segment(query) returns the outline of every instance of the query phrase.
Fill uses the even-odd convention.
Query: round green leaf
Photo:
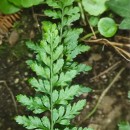
[[[110,18],[106,17],[105,18],[101,18],[98,23],[98,29],[101,35],[103,35],[105,37],[112,37],[114,34],[115,36],[115,34],[117,31],[117,26],[114,20]]]
[[[12,4],[6,0],[0,0],[0,12],[4,14],[11,14],[19,11],[20,9],[20,8]]]
[[[94,27],[98,24],[99,18],[94,16],[91,16],[89,19],[89,24]]]
[[[32,7],[33,5],[37,5],[43,2],[45,0],[9,0],[9,2],[10,2],[17,6],[25,8]]]
[[[103,13],[107,8],[105,5],[105,2],[108,0],[82,0],[82,3],[85,10],[86,11],[91,15],[97,16]]]
[[[22,8],[21,1],[22,0],[7,0],[14,5],[19,7]]]

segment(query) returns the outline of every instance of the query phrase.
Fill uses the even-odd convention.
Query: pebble
[[[16,85],[19,81],[19,79],[17,77],[14,82]]]
[[[27,76],[28,74],[28,72],[25,72],[24,75]]]
[[[20,72],[18,71],[16,71],[15,74],[20,74]]]

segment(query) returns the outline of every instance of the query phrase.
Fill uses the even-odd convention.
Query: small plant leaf
[[[60,60],[56,60],[58,61],[54,64],[53,73],[56,74],[61,70],[64,64],[64,60],[62,59],[58,59]]]
[[[91,48],[88,46],[83,45],[79,45],[75,48],[73,49],[75,50],[71,51],[70,56],[69,58],[74,59],[77,55],[82,53],[83,52],[87,51]]]
[[[36,91],[43,91],[44,93],[45,89],[43,89],[44,87],[43,88],[44,85],[42,80],[41,79],[37,80],[37,79],[33,77],[34,78],[29,79],[29,83],[31,84],[33,88],[35,88]]]
[[[79,13],[75,14],[74,14],[70,16],[69,17],[64,19],[63,24],[63,26],[67,26],[65,25],[70,26],[71,24],[71,23],[79,19],[80,15]]]
[[[128,0],[108,0],[106,3],[107,6],[113,11],[119,15],[123,17],[130,17],[130,8],[129,10],[130,5],[130,1]]]
[[[84,64],[80,64],[76,66],[77,70],[79,73],[82,72],[84,73],[89,71],[93,68],[92,67]]]
[[[48,66],[49,68],[51,61],[50,63],[51,60],[49,56],[46,55],[48,54],[42,51],[40,51],[38,56],[39,56],[38,60],[40,58],[42,62]]]
[[[50,69],[47,67],[43,68],[40,64],[38,66],[38,63],[34,62],[31,63],[31,64],[28,62],[31,68],[34,72],[36,72],[37,75],[42,77],[46,79],[49,79],[50,77]]]
[[[53,9],[57,8],[55,9],[59,8],[62,8],[61,3],[54,0],[48,0],[45,2],[49,5],[48,6],[55,8]]]
[[[29,49],[34,51],[36,53],[40,50],[42,49],[36,44],[35,45],[32,41],[28,41],[27,40],[26,45]]]
[[[17,99],[21,104],[25,106],[30,110],[31,110],[36,114],[42,113],[43,112],[49,109],[50,105],[49,104],[45,106],[44,106],[42,102],[46,103],[49,99],[45,96],[41,99],[40,97],[34,97],[36,98],[29,97],[29,98],[25,95],[19,95],[18,94]]]
[[[63,129],[66,130],[94,130],[90,128],[86,128],[78,127],[80,128],[75,127],[70,129],[68,128]]]
[[[92,89],[88,87],[86,87],[80,86],[80,88],[77,94],[75,95],[78,96],[82,94],[91,92]]]
[[[130,29],[130,18],[126,18],[120,23],[119,28],[122,29]]]
[[[71,70],[65,73],[62,72],[59,77],[59,80],[57,82],[57,86],[66,86],[71,80],[72,82],[72,79],[76,76],[77,72],[76,70]]]
[[[57,60],[62,54],[63,52],[63,45],[59,45],[54,52],[53,57],[53,61]]]
[[[59,95],[58,96],[58,91],[56,90],[54,90],[52,94],[52,100],[54,104],[58,99]]]
[[[32,5],[37,5],[41,4],[44,0],[33,0],[35,1],[29,0],[24,1],[26,0],[7,0],[11,3],[12,3],[17,6],[21,8],[21,7],[28,8],[34,6]]]
[[[119,130],[130,130],[130,124],[127,122],[120,122],[122,123],[118,124]]]
[[[125,19],[120,23],[119,28],[122,29],[130,29],[130,19],[129,21],[130,17],[130,10],[129,9],[130,5],[130,1],[128,0],[110,0],[106,2],[106,5],[114,12],[120,16],[121,16]]]
[[[103,13],[107,8],[105,4],[105,2],[108,0],[82,0],[83,8],[84,6],[85,11],[87,11],[90,15],[97,16]]]
[[[72,100],[77,93],[79,92],[80,88],[80,86],[78,85],[74,85],[69,88],[67,86],[65,89],[61,89],[59,93],[59,97],[56,103],[59,104],[63,104],[64,105],[68,104],[68,100]]]
[[[30,130],[33,129],[39,129],[43,130],[41,129],[48,130],[49,130],[49,126],[48,124],[48,128],[46,127],[48,123],[49,124],[49,120],[45,120],[43,119],[48,117],[44,117],[41,119],[37,117],[28,116],[30,117],[22,116],[18,116],[15,118],[19,125],[20,124],[24,126],[24,127]],[[44,126],[45,123],[46,126]]]
[[[102,18],[101,18],[98,23],[98,29],[101,34],[102,35],[106,37],[110,37],[114,36],[117,31],[117,26],[114,20],[110,18],[106,17]]]
[[[60,106],[58,113],[59,111],[59,117],[62,117],[64,115],[65,109],[62,105],[61,108]]]
[[[79,13],[79,11],[80,11],[78,7],[66,7],[64,11],[64,15],[67,15],[71,16],[71,15]],[[69,12],[69,13],[68,14],[68,12]]]
[[[58,110],[57,109],[53,109],[53,122],[57,123],[55,122],[58,120],[59,116]]]
[[[70,105],[70,104],[66,106],[66,110],[63,116],[61,117],[57,117],[60,119],[56,121],[58,122],[57,123],[61,124],[68,125],[70,124],[70,120],[72,119],[77,115],[78,115],[80,110],[83,109],[84,106],[86,102],[85,100],[82,100],[78,101],[79,102],[73,104],[73,106]]]
[[[41,48],[43,48],[47,54],[50,54],[51,52],[50,47],[45,40],[43,40],[40,42]],[[38,50],[44,51],[42,49],[37,50],[40,51]]]
[[[53,19],[57,19],[61,18],[61,11],[57,11],[59,12],[52,10],[54,11],[50,10],[46,10],[44,11],[45,15],[49,16],[47,17],[52,17]]]
[[[65,7],[69,6],[73,4],[74,0],[68,0],[64,1],[66,2],[62,1],[63,7]]]
[[[89,19],[89,24],[94,27],[98,24],[99,18],[100,17],[91,16]]]
[[[19,11],[21,8],[20,8],[9,2],[7,1],[9,0],[0,0],[0,12],[2,12],[4,14],[12,14]]]

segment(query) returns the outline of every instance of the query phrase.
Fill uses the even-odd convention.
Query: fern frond
[[[75,127],[71,129],[70,123],[73,118],[78,115],[85,105],[87,100],[81,100],[76,103],[70,103],[76,97],[80,96],[81,94],[90,92],[91,88],[83,87],[82,85],[78,85],[72,84],[72,81],[79,73],[88,71],[92,68],[84,64],[79,64],[73,61],[75,57],[83,52],[88,51],[90,47],[78,43],[78,39],[83,30],[79,28],[72,29],[73,22],[79,19],[79,8],[73,5],[74,0],[47,0],[46,2],[49,7],[53,7],[45,11],[45,13],[48,17],[52,17],[54,19],[58,19],[59,23],[57,24],[46,21],[42,22],[43,38],[39,44],[31,43],[33,42],[28,42],[27,45],[34,53],[35,51],[36,59],[34,60],[28,60],[27,63],[30,67],[36,74],[37,78],[32,77],[29,81],[32,87],[38,92],[37,96],[33,97],[29,97],[22,95],[17,96],[18,101],[25,106],[35,114],[47,113],[48,117],[46,115],[42,118],[29,116],[30,117],[22,116],[18,116],[16,119],[19,124],[21,124],[28,129],[45,130],[59,130],[61,129],[56,127],[62,125],[62,130],[88,130],[90,129],[78,127],[80,128]]]
[[[32,98],[34,97],[28,97],[25,95],[18,95],[17,98],[18,101],[23,105],[27,107],[27,109],[32,111],[36,114],[39,114],[44,112],[45,111],[49,110],[50,108],[50,101],[48,97],[47,96],[37,97],[39,96]]]
[[[36,117],[28,116],[30,117],[22,116],[18,116],[15,118],[18,123],[18,124],[22,125],[26,128],[30,130],[34,129],[39,130],[50,130],[50,122],[48,118],[46,117],[41,118],[34,116]]]

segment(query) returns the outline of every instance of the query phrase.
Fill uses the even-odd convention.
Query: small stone
[[[16,70],[15,74],[19,74],[21,72],[17,71]]]
[[[28,74],[28,72],[25,72],[24,75],[27,76]]]
[[[13,30],[15,31],[12,31],[10,35],[8,40],[10,45],[15,45],[17,42],[19,38],[19,32],[18,34],[17,30]]]
[[[19,79],[17,77],[14,82],[16,85],[19,81]]]

